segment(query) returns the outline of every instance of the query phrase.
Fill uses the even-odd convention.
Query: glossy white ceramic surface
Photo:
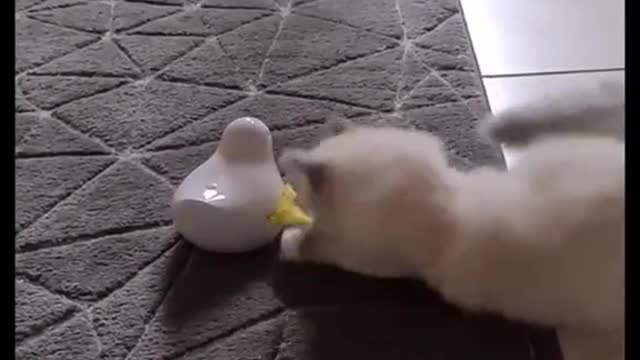
[[[275,238],[281,227],[267,223],[267,217],[274,209],[283,186],[283,182],[274,159],[271,136],[268,127],[258,119],[246,117],[235,120],[228,125],[214,154],[185,178],[174,194],[172,205],[172,212],[176,228],[186,239],[204,250],[220,252],[238,252],[251,250],[266,244]]]

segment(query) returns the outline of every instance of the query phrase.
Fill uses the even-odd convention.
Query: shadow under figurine
[[[187,176],[175,191],[171,206],[172,214],[177,231],[190,242],[203,250],[219,252],[242,252],[256,249],[272,241],[284,226],[309,224],[312,220],[295,202],[296,194],[292,187],[283,181],[274,158],[271,134],[267,126],[259,120],[251,117],[244,117],[235,120],[226,127],[216,150],[212,156]]]

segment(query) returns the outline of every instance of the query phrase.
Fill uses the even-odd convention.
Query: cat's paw
[[[303,230],[295,227],[291,227],[284,230],[281,236],[280,247],[280,258],[284,260],[291,261],[301,261],[301,250],[302,242],[304,238],[305,234]]]

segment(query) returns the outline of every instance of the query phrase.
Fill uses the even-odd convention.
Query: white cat
[[[590,128],[580,134],[577,126],[570,132],[548,132],[530,143],[521,162],[507,172],[484,167],[464,174],[448,166],[440,139],[427,133],[391,128],[352,127],[308,150],[289,150],[281,157],[280,163],[285,175],[298,190],[302,204],[315,218],[310,227],[285,229],[281,239],[281,254],[284,259],[331,264],[347,270],[380,277],[413,277],[422,279],[453,303],[470,310],[497,312],[509,318],[557,327],[566,360],[622,359],[625,317],[624,303],[625,163],[624,143],[604,132],[607,136],[594,135]],[[489,134],[500,134],[499,121],[489,121],[486,130]],[[544,113],[547,120],[554,113]]]

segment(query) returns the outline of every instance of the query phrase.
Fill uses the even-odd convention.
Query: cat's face
[[[414,271],[407,256],[408,246],[399,240],[413,239],[424,236],[413,224],[424,223],[424,212],[416,191],[428,191],[429,181],[422,178],[422,168],[428,168],[419,152],[430,151],[431,139],[402,130],[387,128],[345,127],[336,135],[325,139],[317,146],[309,150],[289,149],[279,158],[279,164],[287,179],[297,190],[301,204],[314,217],[314,223],[306,229],[286,229],[281,242],[282,255],[285,259],[329,264],[368,275],[383,277],[396,277],[413,275]]]

